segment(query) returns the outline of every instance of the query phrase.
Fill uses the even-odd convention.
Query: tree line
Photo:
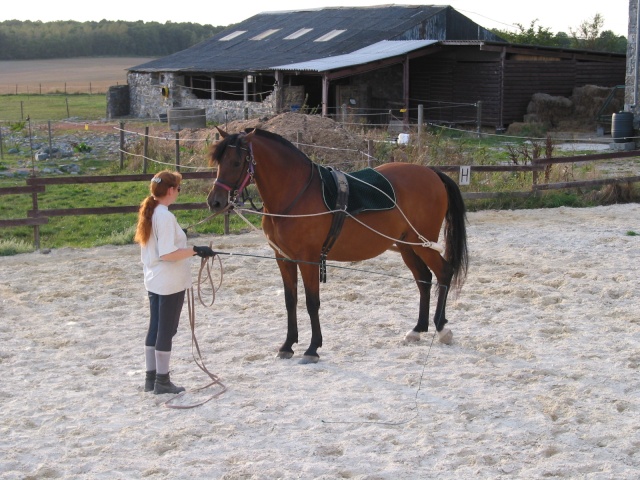
[[[98,22],[57,21],[51,22],[9,20],[0,22],[0,60],[18,60],[110,56],[138,56],[149,57],[164,56],[180,51],[211,37],[227,27],[217,26],[190,23],[175,23],[112,21],[102,20]]]
[[[492,32],[510,43],[587,50],[627,54],[627,38],[621,35],[617,35],[610,30],[603,30],[604,18],[601,14],[595,14],[592,19],[584,20],[576,29],[569,28],[569,33],[563,32],[553,33],[549,28],[538,25],[538,19],[532,21],[528,28],[520,24],[515,24],[517,31],[513,32],[494,28]]]
[[[96,22],[59,21],[51,22],[10,20],[0,22],[0,60],[21,60],[82,57],[123,56],[161,57],[183,50],[209,38],[227,27],[189,23],[175,23],[111,21],[103,20]],[[518,23],[516,32],[497,29],[491,30],[509,43],[601,51],[626,54],[627,37],[615,35],[611,30],[603,30],[604,18],[598,13],[592,19],[585,20],[575,29],[569,29],[569,33],[561,32],[554,34],[549,28],[538,25],[538,20],[533,20],[528,28]]]

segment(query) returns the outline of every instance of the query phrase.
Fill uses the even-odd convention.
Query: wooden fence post
[[[124,122],[120,122],[120,152],[119,156],[120,160],[120,167],[121,171],[123,169],[124,159],[124,146],[125,148],[124,142],[125,144],[124,137],[124,126],[125,126]]]
[[[40,225],[36,224],[33,226],[34,230],[34,246],[36,250],[40,250],[40,237],[39,226]],[[38,207],[38,195],[35,190],[32,194],[32,208],[35,213],[36,218],[37,217]],[[35,172],[33,172],[31,176],[35,177]]]
[[[70,118],[69,105],[68,101],[68,97],[65,97],[66,108],[67,114],[67,118]],[[65,84],[65,94],[66,92],[66,82]]]
[[[372,139],[368,139],[367,142],[367,152],[368,156],[367,159],[368,167],[372,168],[373,167],[372,163],[373,141]]]
[[[175,132],[175,155],[176,159],[175,161],[176,171],[180,173],[180,136],[179,132]]]
[[[476,102],[477,110],[477,137],[480,138],[481,136],[482,116],[482,103],[484,103],[480,100]]]
[[[1,123],[0,125],[0,159],[4,159],[3,145],[3,141]]]
[[[149,126],[145,126],[144,146],[143,149],[143,173],[147,174],[148,160],[148,148],[149,130]]]
[[[52,158],[53,154],[52,147],[52,137],[51,126],[51,122],[49,119],[48,123],[48,127],[49,145],[49,158]]]

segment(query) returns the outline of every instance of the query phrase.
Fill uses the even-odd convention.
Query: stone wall
[[[627,64],[625,86],[625,109],[634,113],[634,126],[638,128],[638,120],[640,117],[640,91],[638,91],[638,83],[640,83],[640,72],[635,71],[638,67],[638,33],[638,0],[629,0],[629,22],[628,31]]]
[[[144,118],[160,118],[168,113],[169,109],[180,107],[205,108],[207,121],[223,122],[243,119],[247,116],[251,118],[275,114],[275,97],[272,93],[262,102],[252,102],[221,100],[199,99],[184,86],[184,77],[171,73],[154,74],[142,73],[129,73],[128,78],[131,106],[130,112],[132,116]]]

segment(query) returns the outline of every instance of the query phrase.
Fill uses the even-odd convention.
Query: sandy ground
[[[197,307],[197,334],[207,365],[229,388],[221,397],[192,410],[165,409],[166,397],[143,392],[143,340],[148,316],[137,246],[65,249],[0,258],[0,399],[0,477],[4,479],[64,478],[369,479],[551,478],[636,479],[640,473],[640,335],[638,275],[640,237],[626,234],[640,231],[639,204],[595,208],[469,213],[470,269],[466,285],[447,311],[455,341],[449,346],[434,342],[431,331],[418,343],[406,344],[403,334],[415,324],[418,293],[398,255],[390,252],[370,261],[329,269],[329,280],[321,291],[324,343],[319,364],[302,366],[298,361],[309,341],[309,321],[300,302],[300,343],[292,360],[275,360],[274,353],[285,337],[283,292],[275,261],[246,255],[273,256],[260,232],[212,239],[217,249],[237,254],[223,257],[225,276],[213,308]],[[174,345],[173,380],[191,390],[206,384],[208,378],[193,364],[186,309]],[[181,398],[185,404],[208,396],[214,389]],[[208,236],[191,242],[208,243]]]

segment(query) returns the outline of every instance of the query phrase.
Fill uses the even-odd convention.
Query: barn
[[[626,55],[510,44],[447,5],[389,5],[368,7],[339,7],[263,13],[254,16],[189,49],[130,68],[128,72],[129,113],[136,117],[161,117],[171,111],[183,108],[202,109],[207,120],[222,121],[298,110],[330,116],[344,115],[345,109],[367,123],[376,124],[393,118],[405,123],[415,120],[421,105],[425,121],[458,123],[476,121],[477,103],[482,102],[482,124],[500,129],[522,120],[532,95],[537,92],[570,97],[574,88],[586,85],[613,87],[624,84]]]

